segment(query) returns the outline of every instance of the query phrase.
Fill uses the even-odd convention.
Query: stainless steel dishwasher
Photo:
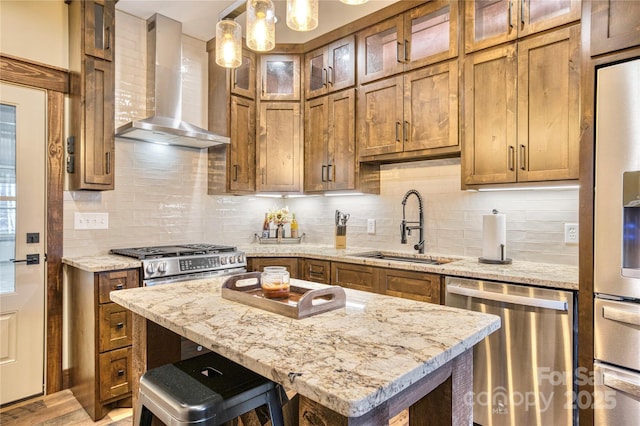
[[[514,425],[568,425],[577,424],[577,411],[573,409],[575,392],[574,370],[576,365],[574,296],[574,292],[495,282],[446,277],[445,305],[501,316],[503,326],[474,347],[473,384],[473,395],[468,395],[468,401],[474,404],[474,422],[483,426]]]

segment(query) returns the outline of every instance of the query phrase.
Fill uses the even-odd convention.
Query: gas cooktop
[[[131,248],[111,249],[110,253],[136,258],[141,260],[145,259],[166,258],[188,256],[219,253],[232,252],[236,251],[236,247],[231,246],[207,244],[180,244],[178,245],[157,246],[147,247]]]

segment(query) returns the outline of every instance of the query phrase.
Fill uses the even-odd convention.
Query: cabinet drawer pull
[[[521,0],[521,7],[520,11],[521,19],[521,26],[524,26],[525,22],[525,18],[524,14],[525,8],[525,0]]]
[[[400,50],[400,49],[403,45],[404,44],[399,41],[397,43],[396,55],[397,61],[398,62],[402,63],[404,55],[401,55]]]
[[[328,80],[328,72],[327,68],[323,68],[323,74],[324,72],[323,79],[323,87],[327,87],[329,83]]]
[[[509,170],[514,171],[514,163],[515,149],[514,147],[510,145],[508,148],[508,166]]]
[[[409,40],[405,40],[404,43],[404,62],[406,63],[410,62],[409,51],[410,53],[409,46],[410,48]]]
[[[522,170],[526,170],[526,146],[522,144],[520,146],[520,159],[519,157],[520,169]]]
[[[124,327],[124,323],[120,322],[116,324],[116,328],[119,329],[125,328]]]
[[[121,370],[123,369],[120,370],[119,369],[117,373],[118,377],[120,377],[124,376],[125,372],[125,370]]]
[[[332,86],[334,85],[334,72],[333,67],[329,66],[328,69],[329,70],[328,77],[328,84]]]
[[[122,290],[124,287],[124,285],[122,284],[118,284],[115,286],[115,290]]]
[[[265,182],[265,168],[261,168],[261,182],[264,186]]]
[[[395,128],[395,138],[396,142],[400,142],[400,129],[401,123],[398,121],[396,121]]]
[[[321,177],[321,181],[324,182],[328,181],[327,180],[325,177],[325,174],[327,170],[327,166],[326,165],[322,165]]]
[[[335,170],[332,164],[329,164],[327,167],[327,181],[330,182],[334,181],[335,180],[335,176],[332,175],[332,171],[333,169],[335,174]]]
[[[238,178],[238,166],[239,165],[235,164],[233,165],[234,175],[233,181],[236,182],[237,182]]]
[[[110,50],[111,48],[111,31],[109,26],[107,26],[105,30],[105,39],[106,41],[105,50]]]
[[[105,154],[106,166],[106,173],[107,175],[111,173],[111,154],[110,152],[106,152]]]
[[[314,270],[312,266],[310,266],[309,269],[309,275],[323,275],[324,273],[324,271],[318,271]]]
[[[408,121],[404,121],[403,130],[404,141],[406,142],[409,141],[409,123]]]

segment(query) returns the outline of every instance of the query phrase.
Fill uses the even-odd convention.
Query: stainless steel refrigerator
[[[640,57],[633,60],[601,67],[596,72],[596,139],[594,229],[595,233],[594,264],[594,360],[594,398],[584,402],[593,404],[596,425],[619,425],[636,424],[640,418]]]

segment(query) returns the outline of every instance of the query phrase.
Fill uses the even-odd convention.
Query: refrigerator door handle
[[[637,398],[640,398],[640,384],[625,379],[615,375],[607,372],[603,372],[603,384],[606,386],[619,391],[632,395]]]
[[[624,323],[633,325],[640,326],[640,314],[619,309],[609,306],[603,306],[603,318]]]
[[[554,300],[530,297],[505,294],[473,289],[453,284],[447,285],[447,292],[454,294],[499,302],[503,302],[525,306],[556,310],[559,311],[568,311],[568,301],[564,299]]]

